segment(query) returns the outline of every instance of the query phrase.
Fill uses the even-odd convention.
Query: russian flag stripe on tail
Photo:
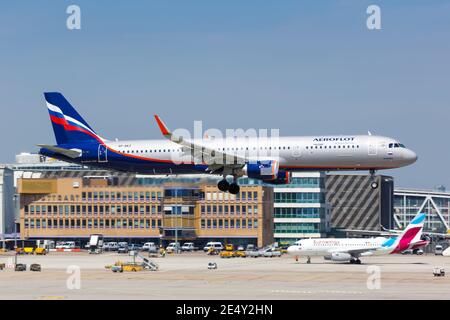
[[[47,92],[49,93],[44,93],[50,117],[58,145],[79,142],[102,142],[102,141],[95,132],[83,118],[77,112],[61,93],[55,92]]]

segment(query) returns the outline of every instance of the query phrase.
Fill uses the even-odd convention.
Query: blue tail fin
[[[57,145],[81,142],[102,142],[102,140],[82,117],[78,113],[64,97],[61,93],[55,92],[44,93],[44,94],[57,143]]]

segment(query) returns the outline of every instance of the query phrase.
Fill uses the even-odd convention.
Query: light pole
[[[176,198],[175,205],[175,252],[178,253],[178,190],[179,189],[175,188],[175,200]]]

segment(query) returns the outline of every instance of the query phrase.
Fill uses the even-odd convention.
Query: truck
[[[103,250],[103,235],[99,234],[92,234],[91,236],[90,234],[89,247],[89,253],[92,254],[98,254],[102,252]]]

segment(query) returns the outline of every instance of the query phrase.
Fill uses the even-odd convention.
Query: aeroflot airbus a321
[[[267,139],[242,137],[214,139],[185,139],[172,133],[157,115],[154,116],[165,140],[109,141],[99,136],[60,93],[44,93],[56,140],[58,145],[39,145],[42,155],[78,164],[112,170],[146,174],[181,174],[208,173],[224,176],[218,184],[218,189],[236,194],[240,191],[236,180],[244,175],[271,184],[288,184],[291,171],[369,170],[373,178],[376,170],[404,167],[413,163],[417,160],[416,154],[394,139],[386,137],[371,135],[307,136],[281,137],[275,139]],[[376,181],[372,179],[371,188],[377,188]],[[227,180],[228,176],[234,177],[230,184]]]

